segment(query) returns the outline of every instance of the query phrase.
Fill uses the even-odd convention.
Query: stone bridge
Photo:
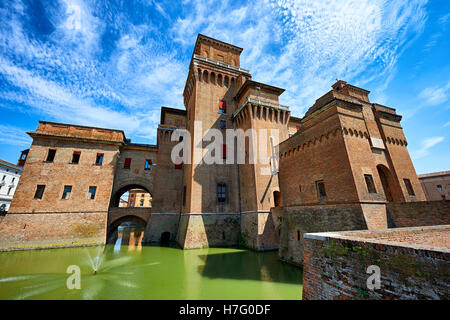
[[[148,243],[151,242],[159,242],[165,232],[169,240],[174,241],[177,235],[179,219],[179,214],[169,213],[156,213],[152,214],[152,208],[130,207],[124,207],[122,208],[110,208],[108,213],[107,232],[107,243],[109,241],[122,223],[127,222],[135,222],[142,223],[145,227],[144,242]]]

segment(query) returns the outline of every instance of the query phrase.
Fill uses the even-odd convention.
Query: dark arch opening
[[[279,191],[275,191],[273,192],[274,202],[274,206],[277,207],[281,205],[281,195]]]
[[[131,184],[123,187],[116,191],[112,198],[111,203],[111,207],[152,207],[152,196],[150,191],[145,187],[139,184]],[[133,203],[131,203],[131,199],[127,197],[133,195]]]
[[[122,238],[121,245],[129,245],[130,241],[135,241],[135,244],[139,244],[136,242],[140,239],[142,240],[145,230],[147,223],[146,221],[136,216],[129,215],[120,218],[111,223],[109,226],[107,234],[107,244],[117,244],[118,239]]]
[[[170,238],[171,236],[170,232],[166,232],[168,231],[161,233],[161,237],[160,242],[162,243],[166,243],[170,242]]]
[[[396,189],[395,183],[392,175],[390,171],[386,166],[382,165],[377,165],[377,169],[382,185],[385,196],[387,201],[390,202],[397,202],[402,201],[399,194]]]

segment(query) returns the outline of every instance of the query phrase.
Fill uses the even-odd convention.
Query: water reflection
[[[225,248],[215,248],[188,250],[182,250],[173,246],[140,246],[143,230],[123,230],[114,245],[91,247],[20,251],[0,253],[0,299],[301,299],[301,270],[278,261],[277,252],[258,253],[241,249]],[[69,290],[66,285],[68,275],[66,271],[69,265],[78,265],[81,271],[81,290]],[[96,267],[98,271],[94,274]]]
[[[120,252],[121,250],[134,251],[142,251],[142,240],[144,236],[145,231],[145,227],[138,223],[134,222],[126,222],[121,224],[118,228],[117,233],[117,239],[113,240],[114,246],[114,252]]]

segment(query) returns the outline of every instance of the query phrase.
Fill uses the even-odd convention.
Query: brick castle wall
[[[281,260],[298,265],[303,265],[303,234],[310,232],[337,231],[346,230],[354,230],[367,229],[367,227],[361,207],[358,203],[341,205],[300,206],[276,208],[276,211],[281,211],[281,229],[279,255]]]
[[[105,244],[106,234],[107,211],[102,212],[82,212],[54,213],[8,214],[0,224],[0,251],[56,247],[92,245]]]
[[[450,225],[413,228],[403,228],[390,230],[305,234],[304,247],[303,292],[303,300],[376,299],[388,300],[395,299],[448,299],[450,276],[450,245],[449,241],[450,231]],[[381,288],[373,290],[367,289],[367,280],[370,275],[366,273],[367,269],[371,264],[380,267],[381,281]]]
[[[388,226],[392,228],[421,226],[425,226],[450,224],[450,201],[427,201],[403,203],[387,203],[388,222]]]

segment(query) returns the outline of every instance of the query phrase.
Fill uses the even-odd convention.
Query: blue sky
[[[133,142],[155,143],[161,105],[184,109],[182,95],[190,58],[198,32],[245,48],[241,56],[241,66],[251,70],[253,79],[286,88],[280,102],[289,105],[294,116],[300,117],[338,78],[371,91],[371,101],[395,108],[403,117],[402,124],[409,143],[408,147],[418,173],[450,170],[450,1],[401,0],[395,1],[372,0],[298,1],[211,1],[207,0],[177,1],[96,1],[90,0],[16,1],[0,0],[0,158],[16,163],[20,151],[28,147],[32,140],[24,132],[36,129],[39,120],[53,121],[122,129]]]

